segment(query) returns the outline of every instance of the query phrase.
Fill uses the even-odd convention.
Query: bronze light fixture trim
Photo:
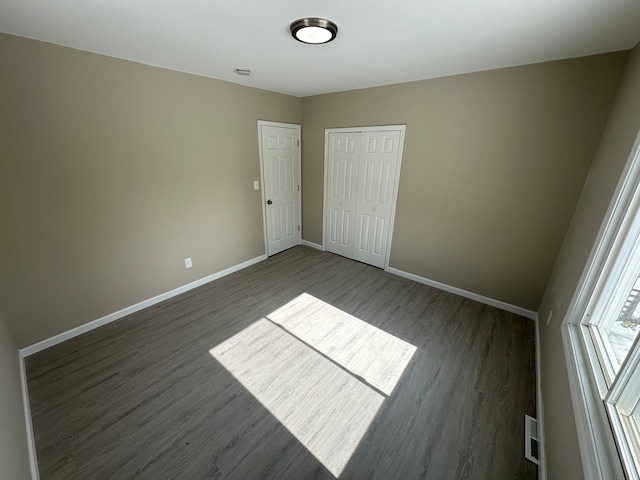
[[[323,44],[328,43],[335,39],[338,32],[338,28],[336,24],[326,19],[313,17],[299,19],[293,22],[290,26],[290,31],[293,38],[303,43],[310,44]]]

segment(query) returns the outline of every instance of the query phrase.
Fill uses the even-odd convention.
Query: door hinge
[[[300,185],[298,185],[297,188],[298,191],[300,191]]]
[[[297,145],[299,148],[300,144],[300,142],[298,139],[297,141]]]
[[[298,225],[298,231],[300,231],[300,225]]]

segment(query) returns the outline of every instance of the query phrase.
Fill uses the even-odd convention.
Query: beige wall
[[[577,208],[561,250],[540,309],[541,347],[542,365],[541,372],[543,401],[545,412],[546,445],[549,479],[561,478],[568,480],[582,478],[575,426],[560,331],[560,326],[567,313],[567,308],[572,298],[619,179],[640,128],[640,44],[632,52],[611,114]],[[551,323],[546,327],[547,319],[552,311]]]
[[[592,160],[620,80],[627,53],[617,53],[354,91],[303,98],[303,239],[322,244],[323,158],[324,129],[334,127],[407,124],[406,137],[390,263],[392,267],[525,308],[537,310]]]
[[[20,379],[18,349],[2,317],[0,315],[0,478],[10,480],[26,480],[31,479],[28,453],[24,411],[22,399],[21,383]]]
[[[257,119],[296,123],[301,121],[301,99],[6,35],[0,35],[0,199],[1,237],[0,304],[21,347],[56,334],[265,253],[260,192],[253,190],[253,180],[259,179]],[[183,259],[191,256],[194,267],[186,271]]]
[[[260,193],[252,190],[252,181],[259,178],[256,119],[303,123],[303,238],[321,244],[324,128],[406,123],[407,131],[391,266],[536,311],[607,119],[628,54],[618,53],[300,99],[0,34],[0,304],[17,342],[0,322],[0,411],[12,444],[0,443],[0,464],[10,457],[16,478],[28,478],[18,379],[16,345],[25,346],[264,253]],[[611,118],[541,308],[543,320],[553,308],[554,320],[549,328],[542,327],[543,380],[550,479],[582,478],[559,332],[560,323],[640,122],[640,50],[635,48]],[[186,271],[182,259],[192,256],[195,268]]]

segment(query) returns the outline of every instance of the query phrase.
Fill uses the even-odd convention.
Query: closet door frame
[[[394,229],[397,200],[399,186],[405,136],[406,125],[388,125],[386,126],[354,127],[346,128],[333,128],[325,129],[324,156],[324,176],[323,199],[323,213],[322,232],[323,250],[326,250],[327,241],[326,236],[328,232],[327,223],[327,200],[328,178],[329,148],[329,135],[332,133],[355,133],[372,132],[399,131],[400,135],[398,157],[396,168],[395,182],[393,189],[389,229],[389,234],[387,243],[384,270],[388,270]]]

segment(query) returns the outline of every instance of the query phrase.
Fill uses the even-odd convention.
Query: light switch
[[[254,190],[259,190],[259,181],[254,181],[253,186],[254,186]]]

